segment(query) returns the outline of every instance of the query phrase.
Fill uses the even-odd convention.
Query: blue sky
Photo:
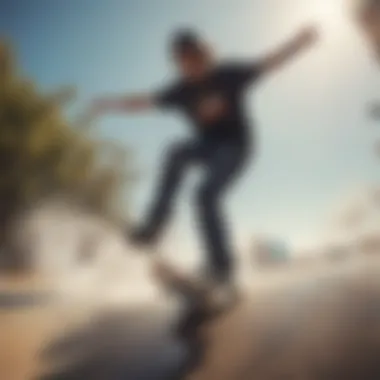
[[[254,59],[284,41],[305,24],[312,22],[321,27],[322,37],[318,46],[252,90],[247,100],[250,114],[256,122],[259,150],[246,175],[233,192],[226,207],[233,223],[236,243],[246,245],[253,234],[275,234],[297,245],[311,244],[319,228],[335,206],[352,190],[379,181],[378,162],[371,149],[377,133],[376,127],[368,118],[365,109],[367,103],[380,97],[380,75],[365,45],[345,15],[340,14],[340,0],[66,0],[5,0],[0,3],[0,34],[12,38],[23,70],[47,90],[63,84],[76,84],[79,91],[78,107],[84,106],[93,96],[103,93],[118,93],[157,89],[171,74],[171,67],[166,54],[166,42],[171,29],[188,24],[202,31],[222,58],[230,56]],[[120,115],[102,119],[98,123],[98,134],[133,147],[137,153],[137,162],[144,176],[135,193],[133,213],[138,217],[143,211],[152,192],[163,151],[170,141],[187,136],[188,131],[183,120],[176,114],[151,113],[147,115],[129,117]],[[180,245],[186,243],[188,247],[197,247],[198,241],[195,234],[191,193],[197,178],[191,175],[183,190],[176,227],[176,237]]]

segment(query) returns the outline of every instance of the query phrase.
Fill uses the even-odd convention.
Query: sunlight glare
[[[325,31],[331,32],[332,31],[337,31],[339,26],[341,26],[343,20],[344,20],[346,0],[321,0],[314,2],[310,3],[310,14],[314,19],[321,27]]]

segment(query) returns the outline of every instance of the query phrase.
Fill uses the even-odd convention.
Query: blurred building
[[[358,238],[357,243],[357,250],[363,254],[370,255],[380,255],[380,230],[378,231],[374,231],[364,234]]]
[[[337,244],[335,245],[331,245],[327,247],[326,248],[324,252],[324,257],[327,261],[332,262],[342,262],[350,258],[352,253],[352,250],[349,244]]]
[[[286,242],[280,239],[274,238],[263,237],[259,237],[254,239],[251,250],[253,259],[254,265],[263,268],[268,268],[275,267],[287,264],[290,260],[290,250]]]
[[[325,257],[334,261],[339,261],[347,256],[357,253],[380,253],[380,189],[376,186],[363,187],[345,199],[339,209],[332,218],[335,221],[333,226],[329,225],[330,231],[329,237],[330,243],[325,248]]]

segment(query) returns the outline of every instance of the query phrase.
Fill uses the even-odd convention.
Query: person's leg
[[[137,243],[148,244],[153,243],[161,232],[169,218],[174,201],[181,181],[189,165],[197,160],[200,153],[198,144],[192,141],[188,141],[177,144],[170,149],[167,155],[162,171],[161,178],[152,203],[143,224],[139,227],[131,232],[130,237],[133,243]]]
[[[229,145],[225,144],[218,147],[212,151],[206,161],[206,178],[199,188],[197,194],[197,200],[200,218],[199,217],[200,229],[205,243],[205,247],[209,255],[208,260],[211,268],[214,272],[215,279],[222,282],[227,281],[232,273],[233,266],[229,236],[225,222],[220,209],[221,198],[227,188],[237,176],[244,165],[246,154],[245,150],[237,145]]]

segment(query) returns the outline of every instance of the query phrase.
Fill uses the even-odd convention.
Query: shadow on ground
[[[290,271],[283,274],[265,277],[265,285],[255,286],[242,303],[217,319],[200,325],[184,334],[178,328],[184,317],[182,313],[170,314],[168,310],[147,306],[126,310],[111,310],[94,313],[92,319],[86,319],[68,328],[64,328],[64,316],[59,321],[52,312],[47,320],[46,312],[21,313],[17,307],[12,314],[2,313],[1,326],[7,326],[8,336],[2,330],[0,342],[5,342],[0,358],[0,374],[16,372],[4,372],[5,364],[12,368],[31,362],[22,359],[20,345],[29,345],[28,349],[39,353],[34,359],[50,368],[36,377],[28,376],[31,372],[24,371],[22,375],[0,377],[12,380],[127,380],[179,380],[187,378],[197,380],[371,380],[380,379],[380,264],[372,259],[364,263],[357,263],[335,270],[323,267],[314,272],[305,271],[300,275]],[[40,337],[50,324],[56,326],[44,339]],[[19,346],[15,346],[15,337],[18,333]],[[39,340],[38,344],[31,345],[32,340]]]

